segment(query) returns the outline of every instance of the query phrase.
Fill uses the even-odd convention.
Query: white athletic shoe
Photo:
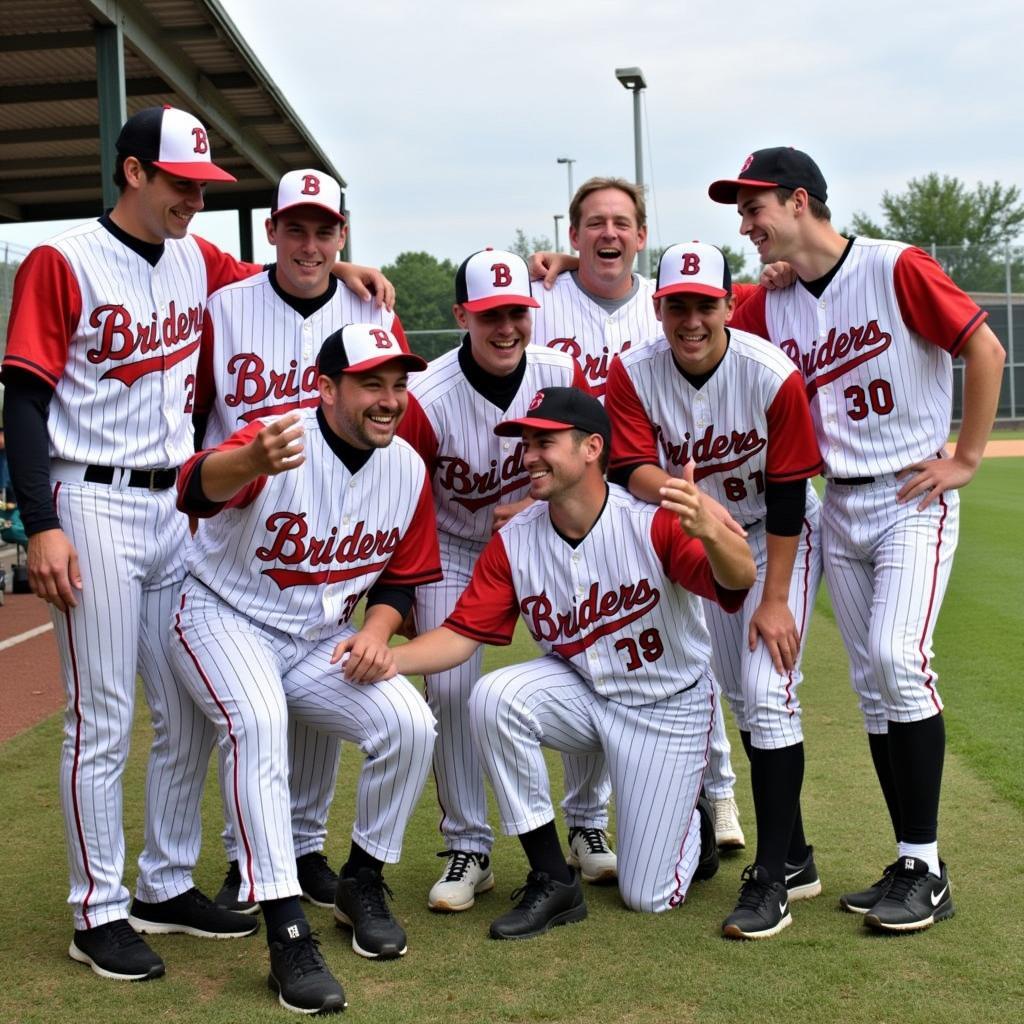
[[[432,887],[428,896],[428,905],[431,910],[446,912],[462,912],[474,906],[476,894],[487,892],[494,888],[495,882],[488,855],[454,850],[440,852],[438,856],[447,858],[447,866],[437,883]]]
[[[745,847],[745,837],[739,822],[739,813],[737,804],[733,796],[711,800],[714,817],[716,843],[720,849],[741,849]]]
[[[579,869],[583,879],[591,884],[611,884],[617,879],[617,858],[610,846],[607,834],[604,829],[572,827],[569,831],[569,845],[570,851],[567,861],[570,865]]]

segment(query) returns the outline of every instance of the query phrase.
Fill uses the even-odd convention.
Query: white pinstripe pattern
[[[610,313],[585,295],[568,272],[560,274],[550,292],[540,287],[534,288],[534,296],[542,305],[534,311],[533,342],[567,352],[575,356],[592,391],[603,399],[609,366],[613,356],[659,334],[660,326],[654,314],[652,296],[656,283],[636,275],[639,286],[635,294],[627,303]]]
[[[240,841],[241,898],[255,901],[299,895],[290,820],[288,782],[285,769],[289,711],[308,725],[354,742],[366,756],[359,778],[353,840],[374,857],[393,864],[399,859],[404,832],[429,770],[435,726],[427,706],[408,681],[398,676],[370,685],[349,684],[329,659],[337,643],[355,631],[349,626],[321,638],[305,639],[261,624],[236,611],[191,577],[186,582],[174,626],[177,642],[172,650],[177,672],[193,698],[214,725],[225,754],[232,816]]]
[[[705,667],[691,689],[644,704],[631,704],[599,695],[574,667],[554,654],[487,674],[479,681],[470,699],[470,716],[475,740],[495,793],[503,831],[515,835],[537,828],[554,819],[542,746],[578,754],[601,751],[606,756],[616,797],[619,885],[623,900],[630,909],[652,912],[667,910],[683,902],[700,855],[700,826],[695,807],[706,761],[714,698],[710,674]]]

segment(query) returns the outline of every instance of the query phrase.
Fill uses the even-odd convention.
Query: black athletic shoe
[[[136,931],[145,934],[183,933],[199,937],[222,939],[247,937],[259,931],[259,922],[251,916],[227,910],[213,902],[194,887],[176,897],[156,903],[147,903],[136,898],[132,904],[128,921]]]
[[[269,944],[270,966],[268,985],[277,994],[280,1005],[291,1011],[313,1015],[325,1015],[343,1011],[347,1004],[342,986],[329,971],[319,950],[319,944],[303,917],[281,926]]]
[[[732,939],[766,939],[777,934],[792,923],[786,886],[781,882],[772,882],[766,870],[759,865],[750,865],[742,872],[742,884],[736,908],[722,923],[723,936]]]
[[[543,934],[553,927],[580,921],[587,917],[587,908],[584,900],[580,874],[571,868],[573,875],[572,883],[562,883],[551,879],[547,873],[531,871],[527,876],[526,883],[511,894],[511,899],[520,901],[515,908],[492,922],[489,934],[492,939],[525,939]]]
[[[334,916],[338,924],[352,929],[352,949],[360,955],[372,959],[392,959],[405,955],[407,948],[406,933],[392,914],[386,899],[394,896],[380,874],[369,868],[361,868],[354,878],[339,877],[334,905]]]
[[[225,909],[238,913],[250,915],[258,913],[260,908],[258,902],[240,901],[239,894],[241,883],[240,871],[237,860],[233,860],[229,863],[223,884],[216,896],[214,902]]]
[[[717,873],[720,863],[719,852],[715,829],[713,808],[707,797],[702,794],[698,800],[697,809],[700,819],[701,854],[694,875],[694,879],[700,881],[709,879]]]
[[[790,901],[795,901],[814,898],[821,893],[822,887],[814,859],[813,852],[813,846],[808,845],[806,858],[802,863],[794,864],[787,861],[784,868],[786,886]]]
[[[318,906],[328,908],[333,906],[339,877],[330,867],[326,857],[318,851],[299,856],[296,860],[296,867],[299,883],[302,889],[301,897]]]
[[[839,901],[841,908],[847,912],[859,914],[866,914],[886,895],[899,866],[899,860],[885,867],[881,878],[865,890],[841,895]]]
[[[120,919],[86,930],[76,930],[69,948],[69,956],[75,961],[89,965],[96,975],[107,979],[131,981],[144,981],[162,977],[165,972],[165,966],[161,958],[150,948],[125,919]]]
[[[937,876],[928,872],[928,866],[921,858],[904,857],[899,860],[887,892],[864,917],[864,925],[875,930],[896,933],[924,930],[935,923],[954,916],[954,908],[946,864],[940,862],[941,875]]]

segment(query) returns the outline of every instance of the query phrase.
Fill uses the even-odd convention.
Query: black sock
[[[766,870],[773,881],[784,881],[785,874],[784,865],[790,848],[794,819],[798,805],[804,770],[804,752],[802,742],[785,748],[766,750],[751,746],[751,781],[754,799],[757,830],[757,848],[755,862]]]
[[[299,897],[295,896],[274,900],[261,900],[260,905],[264,920],[265,929],[268,943],[275,939],[278,931],[282,926],[297,919],[305,920],[305,916],[300,904]]]
[[[342,867],[339,873],[342,878],[354,878],[360,869],[367,868],[372,870],[378,875],[382,873],[384,862],[373,857],[354,842],[352,842],[348,860]]]
[[[899,839],[907,843],[922,844],[935,842],[937,838],[938,813],[945,745],[944,718],[939,714],[925,720],[909,723],[889,722],[888,749],[899,805],[902,825]]]
[[[567,864],[554,820],[536,829],[519,835],[519,839],[529,862],[532,871],[547,873],[553,880],[563,883],[572,882],[572,871]]]
[[[786,856],[786,861],[791,864],[802,864],[806,859],[809,850],[804,831],[801,808],[798,802],[796,809],[793,827]],[[740,735],[743,746],[749,760],[753,760],[751,752],[753,748],[750,731],[739,730]]]
[[[752,743],[750,731],[739,730],[741,741],[749,761],[751,759]]]
[[[874,734],[869,733],[868,737],[871,756],[879,783],[888,809],[897,843],[902,839],[902,831],[900,807],[889,750],[889,739],[887,734]]]

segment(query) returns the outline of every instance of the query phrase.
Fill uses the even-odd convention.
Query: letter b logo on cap
[[[698,254],[690,252],[683,254],[680,274],[688,276],[700,273],[700,259]]]
[[[320,191],[320,183],[319,178],[311,174],[303,176],[303,186],[301,190],[301,194],[306,195],[319,195]]]
[[[508,287],[512,282],[512,275],[509,266],[503,263],[493,264],[490,269],[494,272],[494,276],[493,287]]]
[[[381,329],[375,329],[370,332],[376,341],[376,348],[387,349],[392,348],[392,342],[387,332]]]
[[[192,133],[194,140],[194,152],[197,154],[206,154],[209,150],[209,145],[207,133],[201,126],[192,127]]]

